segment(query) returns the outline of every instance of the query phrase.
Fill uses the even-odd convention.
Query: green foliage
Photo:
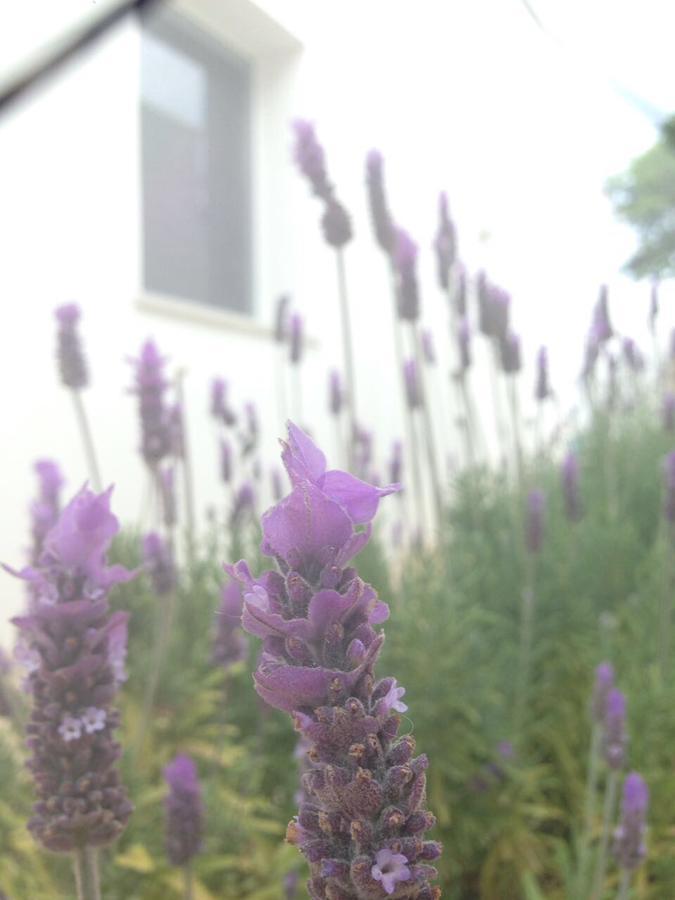
[[[439,864],[445,900],[589,900],[576,884],[590,732],[588,706],[594,666],[609,657],[629,701],[630,766],[645,775],[651,790],[649,858],[634,884],[633,900],[663,900],[675,896],[675,773],[673,768],[675,685],[672,665],[664,680],[657,664],[660,604],[672,592],[675,561],[662,521],[661,462],[671,442],[644,411],[611,420],[600,412],[580,440],[584,518],[574,525],[565,519],[557,462],[541,456],[528,464],[520,489],[487,470],[465,472],[453,486],[446,526],[437,547],[392,560],[376,538],[357,563],[392,608],[380,674],[393,673],[406,688],[409,709],[402,728],[414,731],[419,751],[429,755],[429,805],[439,820],[434,834],[446,847]],[[255,554],[258,535],[248,530],[236,535],[237,546],[221,547],[213,534],[205,541],[203,555],[185,571],[173,608],[171,634],[151,716],[145,710],[159,623],[171,610],[154,596],[144,576],[116,590],[114,606],[132,611],[129,656],[130,677],[122,692],[124,775],[137,809],[120,844],[105,853],[103,863],[104,896],[113,900],[179,900],[182,896],[181,874],[167,864],[164,851],[162,766],[179,750],[195,756],[204,786],[208,818],[204,850],[197,860],[195,900],[219,898],[279,899],[285,872],[303,866],[295,850],[283,842],[285,827],[293,813],[296,784],[295,737],[287,717],[263,706],[250,684],[258,647],[252,640],[248,659],[225,672],[211,664],[211,646],[224,558]],[[0,886],[12,900],[72,898],[69,861],[40,852],[24,828],[32,798],[21,739],[7,720],[0,720]],[[514,731],[514,706],[522,591],[530,582],[535,596],[533,669],[522,730]],[[523,544],[524,491],[536,485],[547,494],[546,540],[534,567],[529,566]],[[130,566],[138,565],[138,537],[128,531],[115,547],[116,557]],[[515,754],[508,759],[497,749],[501,741],[513,741]],[[613,896],[616,872],[610,873],[607,897]]]
[[[639,248],[627,265],[628,270],[637,277],[667,277],[675,274],[675,145],[665,137],[643,155],[634,160],[627,172],[610,180],[606,188],[618,215],[636,229],[639,240]]]

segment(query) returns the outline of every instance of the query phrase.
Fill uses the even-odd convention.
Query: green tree
[[[648,151],[633,161],[628,170],[608,182],[607,191],[618,216],[636,228],[639,240],[638,249],[626,266],[627,270],[637,278],[648,276],[661,278],[675,275],[675,116],[664,123],[659,141]]]

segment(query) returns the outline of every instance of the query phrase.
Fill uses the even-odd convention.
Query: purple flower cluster
[[[67,304],[56,308],[55,315],[58,323],[57,342],[57,357],[62,383],[67,387],[74,390],[80,390],[88,386],[88,370],[77,327],[81,314],[80,308],[75,304]]]
[[[485,335],[503,342],[506,338],[509,328],[511,297],[505,290],[489,281],[485,274],[482,270],[477,276],[477,285],[479,320],[479,329]]]
[[[45,537],[57,521],[60,509],[60,494],[64,481],[62,474],[57,464],[50,460],[40,460],[35,463],[34,468],[39,480],[39,488],[37,496],[30,505],[31,531],[32,544],[30,555],[30,563],[36,566],[42,551]]]
[[[471,333],[469,323],[466,316],[462,316],[460,320],[457,332],[457,337],[459,356],[459,375],[465,374],[470,367],[472,362],[471,349]]]
[[[373,228],[377,242],[382,250],[389,256],[393,252],[395,226],[388,205],[384,183],[383,167],[384,161],[381,153],[374,149],[369,152],[366,162],[366,181],[370,212]]]
[[[554,395],[550,385],[549,379],[548,356],[546,347],[542,346],[539,350],[537,356],[537,370],[535,388],[535,396],[538,401],[542,402]]]
[[[325,456],[304,433],[291,424],[282,456],[293,486],[291,493],[263,516],[263,552],[275,559],[278,568],[254,579],[244,561],[227,570],[244,585],[243,627],[263,640],[263,653],[254,677],[256,690],[270,705],[292,713],[296,728],[311,746],[308,755],[311,766],[302,779],[304,795],[298,817],[289,825],[288,840],[298,845],[310,864],[309,894],[315,900],[350,900],[387,897],[431,900],[440,894],[430,883],[437,873],[427,864],[441,853],[439,844],[424,840],[424,832],[434,824],[434,817],[424,809],[426,756],[414,757],[415,744],[412,735],[398,736],[404,691],[393,678],[375,679],[374,668],[384,639],[377,627],[388,617],[388,608],[348,563],[366,545],[380,498],[396,489],[394,484],[380,490],[340,471],[327,471]]]
[[[349,215],[336,197],[333,185],[328,178],[325,163],[325,153],[316,136],[313,124],[305,120],[297,120],[292,123],[295,136],[294,159],[300,171],[309,182],[313,193],[323,201],[324,209],[322,220],[322,227],[327,244],[339,249],[352,239],[352,229]]]
[[[169,787],[169,793],[166,800],[166,839],[167,855],[172,865],[183,866],[189,863],[200,850],[203,830],[203,808],[201,790],[196,765],[188,755],[177,755],[164,770],[164,776]]]
[[[155,532],[150,532],[143,538],[143,559],[145,567],[149,574],[153,589],[157,596],[164,596],[170,593],[176,588],[177,580],[177,573],[172,551],[168,542]]]
[[[405,390],[407,402],[411,410],[422,406],[422,388],[419,371],[415,359],[410,358],[404,362],[404,374]]]
[[[602,749],[605,760],[609,767],[616,770],[620,769],[624,766],[626,759],[627,740],[626,727],[626,705],[624,693],[612,686],[607,693],[604,713]]]
[[[437,261],[437,272],[440,288],[448,291],[450,283],[450,273],[457,256],[457,236],[455,226],[449,214],[448,201],[446,193],[442,191],[439,196],[439,222],[434,244]]]
[[[630,871],[639,867],[646,855],[645,835],[646,831],[646,816],[649,800],[649,789],[642,777],[638,773],[634,772],[628,775],[624,782],[621,819],[614,836],[614,851],[618,864],[622,869]]]
[[[545,494],[540,490],[533,490],[529,492],[527,500],[526,541],[528,550],[532,554],[538,554],[541,549],[543,541],[545,521],[546,501]]]
[[[417,265],[418,247],[407,232],[401,228],[396,228],[393,252],[393,259],[397,280],[397,300],[398,314],[401,319],[414,322],[419,316],[420,310],[420,304],[417,274]]]
[[[214,419],[228,427],[231,427],[236,424],[237,418],[228,401],[228,382],[221,378],[214,378],[211,384],[211,414]]]
[[[520,339],[513,331],[507,331],[506,334],[499,338],[500,361],[504,374],[517,374],[521,368],[521,348]]]
[[[158,463],[172,452],[172,440],[171,411],[167,404],[166,395],[168,384],[164,371],[166,360],[161,356],[155,343],[148,339],[142,346],[139,357],[132,361],[135,372],[135,381],[132,391],[138,395],[141,430],[141,453],[147,465],[154,470]]]
[[[110,511],[110,489],[97,496],[84,487],[68,504],[46,537],[38,563],[17,573],[32,585],[34,601],[30,612],[13,620],[21,632],[17,656],[28,671],[27,685],[33,697],[33,710],[27,729],[31,757],[28,764],[34,778],[38,798],[29,827],[35,838],[51,851],[66,852],[87,846],[106,846],[123,832],[132,810],[115,766],[121,749],[112,737],[120,717],[111,705],[119,683],[125,679],[124,667],[128,613],[109,613],[107,594],[112,585],[129,580],[134,575],[120,566],[106,566],[106,553],[119,524]]]

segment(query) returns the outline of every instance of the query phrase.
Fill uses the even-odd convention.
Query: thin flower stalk
[[[187,559],[190,564],[194,562],[196,550],[196,521],[194,491],[194,481],[191,448],[187,423],[185,393],[185,373],[182,369],[176,374],[175,387],[177,402],[176,406],[180,413],[181,449],[180,460],[183,478],[183,489],[185,509]]]

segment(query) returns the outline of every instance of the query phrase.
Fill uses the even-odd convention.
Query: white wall
[[[472,268],[482,264],[514,294],[516,326],[523,331],[530,364],[539,341],[549,343],[554,383],[569,383],[579,370],[583,337],[599,281],[610,281],[615,315],[624,329],[643,339],[648,293],[616,273],[633,246],[630,233],[613,222],[602,183],[654,140],[654,130],[615,96],[605,75],[545,39],[515,1],[469,0],[448,4],[427,0],[263,0],[258,4],[304,43],[304,53],[251,51],[258,58],[255,156],[256,188],[257,301],[261,321],[268,322],[277,292],[291,288],[314,340],[306,366],[306,412],[321,441],[331,446],[332,434],[325,414],[325,371],[340,360],[333,259],[318,235],[319,208],[291,167],[288,119],[297,113],[315,120],[339,194],[353,214],[357,240],[347,251],[355,324],[359,391],[363,419],[381,435],[381,457],[401,428],[391,401],[391,310],[385,266],[371,239],[363,186],[365,153],[374,145],[384,151],[392,210],[421,244],[425,318],[442,341],[448,314],[434,284],[431,252],[437,190],[448,188],[464,257]],[[3,316],[0,333],[1,449],[0,559],[17,564],[27,543],[27,502],[33,491],[32,460],[51,455],[63,464],[73,491],[84,478],[84,464],[67,397],[54,376],[52,308],[69,298],[81,303],[93,385],[87,396],[105,477],[116,482],[115,508],[124,520],[137,517],[144,472],[135,452],[138,441],[134,399],[125,393],[131,374],[124,358],[152,334],[175,365],[188,370],[189,424],[196,463],[199,509],[219,498],[214,438],[205,415],[208,380],[217,373],[230,378],[237,403],[254,397],[262,410],[264,444],[272,457],[279,428],[271,340],[261,329],[245,333],[139,307],[138,32],[130,23],[46,89],[0,119],[0,294]],[[2,581],[3,616],[20,603],[20,588],[8,578]],[[49,3],[52,24],[63,14],[91,8],[86,0]],[[14,5],[19,32],[35,40],[30,5]],[[185,0],[205,15],[246,4]],[[487,403],[484,383],[479,382],[479,404]],[[531,392],[531,365],[523,391]]]

